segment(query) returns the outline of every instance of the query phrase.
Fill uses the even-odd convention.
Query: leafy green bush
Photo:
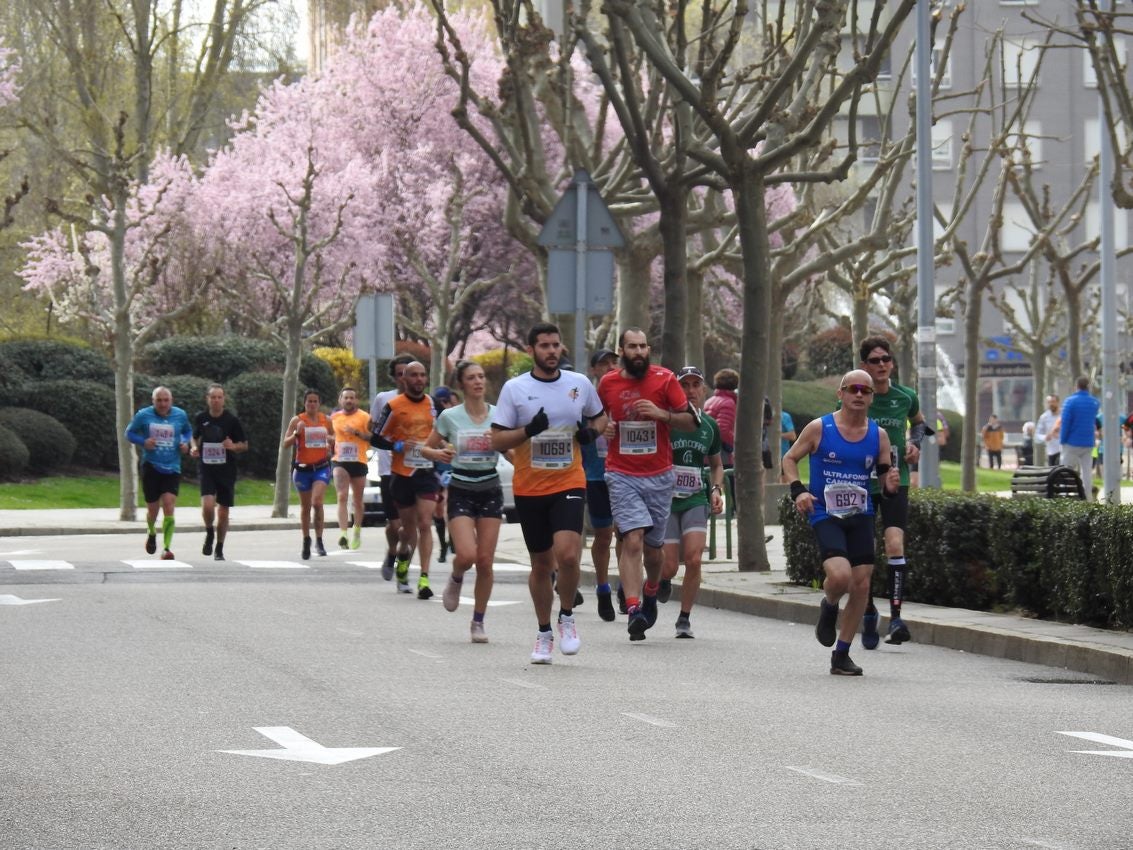
[[[206,407],[206,392],[209,385],[213,383],[210,379],[191,375],[169,375],[152,379],[144,384],[135,382],[135,406],[139,408],[152,404],[152,390],[158,386],[164,386],[170,390],[174,405],[183,409],[191,420],[200,411]]]
[[[75,343],[56,339],[18,339],[0,342],[0,363],[5,363],[4,370],[15,369],[22,373],[28,381],[61,380],[65,379],[90,380],[110,387],[114,386],[114,374],[110,361],[103,354]]]
[[[0,424],[0,478],[17,478],[26,468],[29,461],[29,452],[27,448],[14,431]]]
[[[790,414],[795,425],[796,433],[800,433],[803,427],[810,421],[834,410],[837,404],[836,385],[828,380],[824,381],[806,382],[782,381],[782,407]]]
[[[87,466],[114,469],[118,467],[114,391],[106,385],[87,380],[49,380],[30,384],[20,393],[18,405],[50,415],[64,425],[77,442],[75,462]]]
[[[299,372],[300,392],[306,388],[314,388],[318,390],[322,399],[332,404],[336,398],[340,387],[332,366],[324,360],[312,354],[305,354],[302,359]],[[357,387],[360,398],[367,394],[368,382]],[[282,358],[279,363],[281,372],[283,363]]]
[[[243,426],[249,442],[249,451],[238,456],[241,467],[249,473],[258,476],[270,477],[274,475],[279,444],[282,437],[281,418],[283,391],[281,376],[275,373],[251,372],[236,377],[226,385],[227,398]]]
[[[278,345],[264,340],[250,339],[235,335],[225,335],[210,337],[180,336],[170,337],[147,346],[138,356],[139,366],[149,372],[161,375],[193,375],[224,383],[239,374],[256,370],[282,362],[282,350]]]
[[[809,345],[809,359],[811,369],[819,376],[841,376],[856,366],[858,357],[851,330],[842,324],[815,334]]]
[[[28,451],[27,468],[37,472],[43,472],[70,464],[76,448],[76,441],[67,429],[53,417],[32,409],[11,407],[13,408],[0,408],[0,425],[7,428],[17,435]]]
[[[474,355],[470,359],[480,365],[484,369],[487,380],[488,395],[491,399],[497,397],[504,383],[509,379],[530,370],[533,364],[532,358],[525,352],[512,348],[500,348]]]

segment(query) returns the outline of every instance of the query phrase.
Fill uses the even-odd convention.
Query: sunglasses
[[[887,363],[892,362],[894,358],[890,355],[884,355],[882,356],[870,357],[866,359],[866,362],[872,365],[879,365],[883,363]]]
[[[852,384],[850,385],[842,386],[841,389],[843,392],[847,392],[854,395],[870,395],[874,393],[874,389],[866,385],[858,384]]]

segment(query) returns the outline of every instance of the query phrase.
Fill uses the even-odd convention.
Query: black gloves
[[[578,421],[576,437],[580,445],[593,443],[599,436],[598,432],[592,427],[588,426],[588,420],[583,419]]]
[[[532,437],[541,433],[549,428],[549,420],[542,406],[528,424],[524,426],[524,430],[528,437]]]

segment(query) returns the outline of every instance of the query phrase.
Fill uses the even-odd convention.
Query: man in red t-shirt
[[[674,374],[664,367],[650,365],[650,348],[644,330],[632,328],[623,331],[619,343],[621,370],[608,372],[599,382],[598,393],[609,420],[605,433],[609,444],[606,462],[606,480],[615,522],[623,543],[618,561],[619,577],[626,596],[630,641],[644,640],[644,632],[654,624],[657,614],[657,596],[663,560],[664,537],[675,483],[669,429],[694,430],[699,423]]]

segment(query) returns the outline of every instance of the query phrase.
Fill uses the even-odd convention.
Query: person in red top
[[[663,561],[663,545],[675,482],[669,427],[689,432],[698,426],[697,415],[689,403],[673,372],[663,367],[650,365],[650,348],[645,332],[638,328],[623,330],[619,343],[621,370],[608,372],[599,382],[598,394],[609,420],[605,430],[609,445],[606,460],[606,480],[616,525],[623,539],[618,564],[620,580],[626,596],[630,641],[644,640],[645,632],[657,618],[657,596]]]

